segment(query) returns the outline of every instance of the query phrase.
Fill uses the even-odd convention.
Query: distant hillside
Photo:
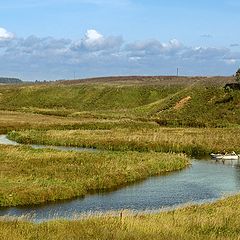
[[[143,77],[139,76],[137,77],[118,77],[91,79],[50,83],[25,85],[18,86],[16,85],[0,87],[0,109],[5,110],[13,110],[38,113],[50,115],[56,115],[76,117],[81,116],[99,118],[123,118],[140,119],[146,121],[154,121],[163,126],[215,127],[222,127],[236,125],[240,125],[240,90],[225,89],[224,86],[235,81],[233,77]]]
[[[21,80],[17,78],[12,78],[4,77],[0,77],[0,83],[8,84],[11,83],[9,84],[14,83],[22,83],[22,80]]]
[[[230,83],[235,82],[235,81],[234,77],[223,77],[221,76],[211,77],[193,76],[195,77],[179,76],[124,76],[113,76],[111,77],[107,77],[89,78],[85,79],[67,80],[60,80],[56,82],[62,84],[67,85],[90,84],[101,84],[134,85],[159,85],[163,86],[174,85],[190,85],[195,83],[200,82],[208,84],[219,85],[223,86],[226,84]]]

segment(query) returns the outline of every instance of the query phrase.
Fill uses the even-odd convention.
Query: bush
[[[240,68],[239,68],[236,73],[235,77],[237,82],[240,83]]]

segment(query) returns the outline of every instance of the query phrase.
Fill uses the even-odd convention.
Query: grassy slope
[[[119,118],[127,117],[133,119],[139,118],[147,120],[152,119],[156,121],[161,125],[202,127],[205,126],[226,126],[240,124],[240,91],[225,91],[223,88],[224,84],[235,80],[232,78],[162,78],[146,78],[129,78],[97,79],[85,81],[67,82],[51,84],[12,86],[0,86],[0,109],[5,110],[9,110],[39,113],[49,115],[72,116],[106,118]],[[180,107],[176,107],[180,101],[186,98],[191,98]]]
[[[2,95],[0,100],[2,109],[9,109],[13,110],[18,109],[22,110],[43,108],[44,109],[62,109],[67,114],[76,111],[91,111],[115,109],[114,110],[133,108],[144,105],[165,97],[179,89],[176,87],[171,87],[163,86],[159,87],[153,86],[115,85],[89,84],[82,84],[78,85],[43,85],[29,86],[10,88],[6,91],[6,88],[1,91]]]
[[[1,239],[6,240],[10,239],[14,240],[39,239],[54,239],[58,240],[63,239],[91,239],[95,239],[134,240],[148,240],[152,239],[161,240],[169,239],[182,240],[190,240],[194,239],[199,240],[211,240],[215,239],[234,240],[240,239],[239,217],[240,213],[240,208],[236,207],[240,205],[240,197],[237,196],[212,204],[200,206],[192,206],[178,210],[158,214],[144,215],[138,214],[134,216],[128,216],[123,214],[123,218],[110,216],[105,216],[97,218],[91,218],[82,220],[66,221],[67,220],[54,221],[38,224],[33,224],[28,222],[18,221],[6,221],[0,218],[0,223]]]

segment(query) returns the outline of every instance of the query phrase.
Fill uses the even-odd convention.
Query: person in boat
[[[221,154],[224,155],[228,154],[225,149],[224,149]]]

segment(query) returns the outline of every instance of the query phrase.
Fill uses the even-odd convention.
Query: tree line
[[[0,77],[0,83],[22,83],[22,80],[21,80],[17,78],[12,78],[4,77]]]

